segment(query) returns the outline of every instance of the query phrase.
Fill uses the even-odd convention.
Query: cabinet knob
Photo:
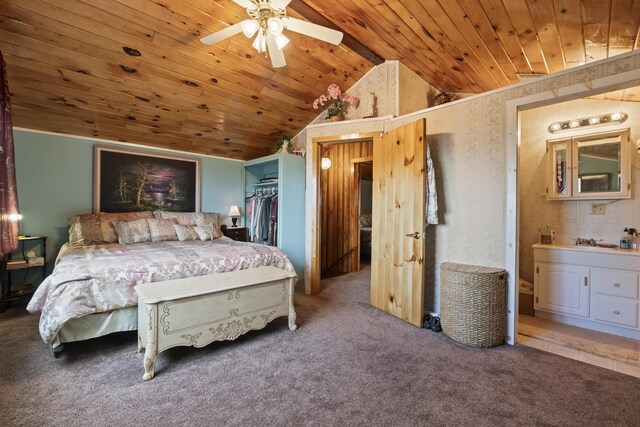
[[[613,310],[613,314],[618,315],[620,314],[620,311],[618,310]]]
[[[622,285],[621,284],[617,282],[613,284],[613,286],[618,288]]]

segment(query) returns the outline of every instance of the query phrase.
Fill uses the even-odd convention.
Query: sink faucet
[[[597,242],[599,242],[603,240],[604,239],[600,239],[596,240],[595,238],[586,238],[576,237],[575,239],[576,243],[574,243],[578,246],[591,246],[593,247],[597,246]]]

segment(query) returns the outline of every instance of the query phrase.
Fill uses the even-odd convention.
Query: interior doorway
[[[330,142],[323,144],[321,150],[322,154],[320,180],[320,192],[321,196],[320,213],[321,224],[320,235],[320,261],[321,269],[320,274],[322,279],[357,271],[359,270],[360,254],[359,222],[360,208],[360,164],[367,161],[372,161],[373,147],[373,140],[363,140],[346,142]]]
[[[373,157],[354,160],[354,187],[357,189],[353,196],[358,207],[358,241],[357,262],[356,271],[360,270],[365,266],[371,264],[372,236],[372,224],[374,212],[373,207]]]
[[[640,341],[631,339],[637,328],[629,327],[606,313],[625,313],[618,305],[628,304],[623,294],[607,290],[607,279],[601,274],[625,274],[624,263],[617,257],[618,262],[600,266],[594,255],[598,253],[598,246],[616,246],[625,227],[636,227],[637,215],[635,201],[640,193],[637,187],[638,155],[635,142],[640,138],[638,131],[640,107],[636,100],[640,87],[634,87],[597,94],[522,110],[519,114],[518,181],[519,222],[518,227],[518,255],[519,293],[517,342],[609,369],[640,376],[638,356]],[[591,177],[606,177],[597,188],[586,185]],[[571,281],[571,276],[581,264],[589,267],[580,271],[577,284]],[[577,239],[593,242],[593,246],[576,246]],[[576,125],[562,130],[560,123],[572,121]],[[610,114],[624,114],[624,120],[611,120]],[[616,195],[625,191],[630,192],[630,198]],[[577,120],[583,117],[589,118],[581,126]],[[604,304],[612,305],[603,315]],[[615,140],[614,135],[631,135]],[[572,257],[570,263],[563,260],[568,256]],[[625,286],[618,283],[614,290]]]

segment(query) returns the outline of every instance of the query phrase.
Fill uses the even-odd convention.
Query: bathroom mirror
[[[547,141],[548,162],[547,189],[547,199],[614,199],[630,197],[630,172],[629,129],[612,131],[556,140]]]
[[[610,136],[589,136],[576,138],[576,143],[578,166],[577,193],[619,192],[621,188],[622,148],[621,135],[617,134]]]

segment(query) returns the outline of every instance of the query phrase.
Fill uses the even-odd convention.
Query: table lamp
[[[232,205],[229,212],[228,216],[232,218],[232,227],[237,227],[237,218],[241,216],[238,205]]]
[[[21,220],[23,219],[23,215],[19,213],[12,213],[8,215],[8,217],[9,221],[18,223],[18,231],[19,237],[26,237],[22,235],[20,233]]]

